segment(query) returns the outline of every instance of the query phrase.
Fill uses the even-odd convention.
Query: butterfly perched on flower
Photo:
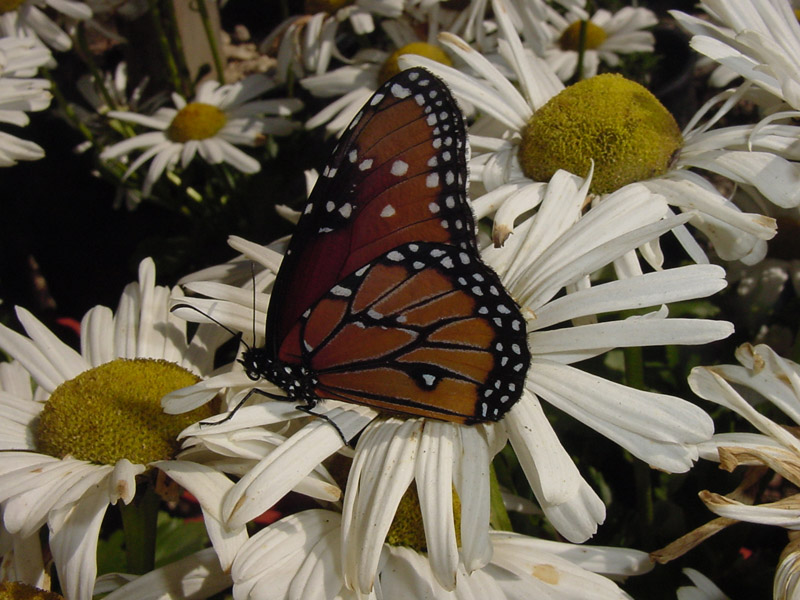
[[[349,125],[311,194],[295,230],[273,287],[267,318],[265,347],[246,349],[241,362],[252,379],[266,378],[309,409],[325,398],[361,404],[392,413],[426,417],[466,424],[499,420],[520,397],[530,360],[524,318],[496,275],[480,258],[472,212],[467,197],[468,148],[464,118],[444,82],[422,68],[405,70],[382,85]]]

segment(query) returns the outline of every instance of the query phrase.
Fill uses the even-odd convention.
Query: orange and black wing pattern
[[[525,325],[517,307],[505,291],[496,274],[473,253],[442,243],[415,242],[399,246],[339,282],[292,328],[281,351],[314,373],[316,396],[363,404],[391,412],[442,419],[466,424],[499,420],[519,398],[530,360]]]
[[[475,246],[474,221],[466,196],[468,150],[462,113],[444,83],[426,70],[418,68],[401,72],[382,86],[365,105],[348,127],[313,190],[297,225],[273,290],[266,327],[274,344],[280,344],[291,325],[314,303],[340,280],[398,245],[419,240],[434,241],[462,246]]]
[[[273,287],[267,319],[266,347],[249,349],[241,360],[251,378],[268,378],[307,409],[326,398],[367,405],[383,411],[468,424],[498,420],[520,399],[530,360],[524,318],[494,272],[482,262],[476,241],[474,220],[467,196],[468,148],[465,123],[456,102],[443,82],[421,67],[402,72],[383,85],[353,120],[319,179],[302,214]]]

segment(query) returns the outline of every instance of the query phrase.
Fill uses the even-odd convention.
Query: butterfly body
[[[523,317],[494,272],[481,261],[474,233],[474,220],[466,195],[468,150],[462,114],[444,84],[424,69],[410,69],[390,80],[378,91],[350,125],[312,193],[297,226],[273,288],[267,320],[267,345],[247,351],[242,361],[251,378],[265,377],[308,408],[327,398],[368,405],[384,411],[468,423],[499,420],[520,397],[530,359]]]

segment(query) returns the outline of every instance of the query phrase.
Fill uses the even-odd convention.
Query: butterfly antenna
[[[251,269],[251,275],[253,292],[252,295],[252,330],[253,340],[256,340],[256,280],[254,264],[253,262],[250,263]]]
[[[185,303],[175,305],[170,308],[170,312],[174,312],[178,309],[183,308],[189,308],[199,313],[212,322],[216,324],[231,334],[235,338],[236,338],[249,350],[251,350],[251,346],[244,341],[242,337],[242,332],[236,332],[218,320],[194,306]]]

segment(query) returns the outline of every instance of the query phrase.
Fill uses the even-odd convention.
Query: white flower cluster
[[[29,113],[47,109],[55,95],[59,110],[83,135],[99,175],[112,180],[131,205],[181,196],[178,212],[227,203],[256,179],[284,138],[318,140],[322,125],[330,136],[344,136],[335,164],[354,174],[323,203],[310,202],[302,215],[282,208],[289,219],[315,219],[320,237],[331,231],[322,218],[348,222],[355,203],[374,188],[380,196],[394,185],[372,179],[372,159],[359,160],[382,139],[348,137],[385,95],[372,96],[393,74],[420,66],[448,85],[470,128],[436,137],[451,115],[439,115],[405,87],[392,92],[428,113],[410,122],[381,121],[382,137],[421,123],[435,128],[434,149],[456,138],[466,157],[462,173],[445,172],[443,181],[462,177],[463,201],[480,225],[474,256],[495,272],[522,315],[531,363],[502,419],[474,424],[403,414],[403,404],[381,398],[362,404],[316,383],[308,339],[269,349],[318,396],[282,400],[281,381],[254,380],[254,373],[224,352],[231,337],[254,354],[278,336],[267,329],[267,314],[306,296],[287,293],[281,264],[297,263],[296,246],[266,245],[231,236],[230,245],[241,255],[229,262],[187,276],[178,288],[158,287],[154,261],[141,261],[138,281],[125,289],[116,312],[101,306],[89,311],[80,325],[80,352],[62,341],[26,309],[16,310],[25,336],[0,324],[0,349],[12,359],[0,364],[0,551],[4,578],[46,588],[51,585],[38,534],[45,524],[61,591],[66,598],[210,598],[228,588],[235,598],[630,598],[617,581],[654,568],[649,555],[633,549],[583,545],[605,520],[612,501],[568,451],[560,428],[565,418],[660,473],[688,473],[700,458],[725,467],[765,466],[800,488],[800,443],[793,428],[782,426],[759,411],[770,403],[800,426],[800,366],[765,345],[743,345],[737,353],[741,365],[694,367],[687,382],[697,396],[738,413],[761,433],[714,433],[714,420],[696,401],[598,373],[591,365],[646,348],[704,346],[755,326],[793,282],[800,289],[800,261],[766,258],[781,219],[795,218],[800,209],[800,26],[788,0],[703,0],[704,18],[673,11],[672,16],[691,36],[691,47],[725,69],[713,78],[737,85],[708,97],[682,127],[644,86],[610,72],[653,50],[658,19],[648,8],[630,7],[590,14],[582,0],[436,0],[307,1],[308,14],[290,16],[259,40],[259,52],[274,57],[272,71],[226,82],[216,2],[196,0],[196,30],[202,33],[208,64],[192,72],[191,53],[179,50],[197,40],[179,33],[180,2],[22,0],[0,14],[0,167],[46,157],[39,144],[16,137],[5,126],[26,127]],[[112,383],[101,378],[112,368],[179,366],[185,383],[161,390],[166,375],[135,375],[132,402],[154,395],[165,420],[197,410],[200,420],[168,438],[169,452],[129,455],[120,442],[108,456],[73,448],[108,433],[103,426],[55,435],[55,401],[67,403],[78,387],[89,413]],[[110,505],[119,505],[129,545],[131,511],[158,504],[156,489],[172,511],[178,506],[174,485],[190,493],[212,547],[136,573],[98,576],[97,549]],[[496,511],[527,510],[532,501],[506,494],[504,506],[492,462],[512,454],[536,504],[533,510],[563,542],[504,531]],[[800,530],[800,503],[795,494],[753,506],[732,495],[701,492],[701,498],[719,517]],[[676,313],[673,306],[714,297],[736,274],[753,319],[732,323],[713,314]],[[147,71],[145,51],[123,36],[119,20],[147,20],[164,63]],[[68,101],[54,70],[68,51],[82,59],[86,71],[76,86],[91,110]],[[795,538],[782,554],[775,579],[775,598],[793,597],[800,592]],[[268,326],[294,332],[310,328],[324,301],[319,295],[298,311],[297,321]],[[725,597],[703,574],[687,569],[695,588],[680,588],[678,597]],[[306,510],[296,510],[256,531],[270,509],[288,498],[304,495]],[[152,425],[142,416],[122,436],[148,447]],[[103,44],[130,50],[127,61],[103,64]],[[388,171],[403,183],[409,163],[391,154]],[[435,200],[413,225],[434,220],[447,230]],[[396,206],[386,205],[368,234],[381,231]],[[746,124],[730,124],[744,104],[758,116]],[[349,257],[370,245],[347,238]],[[353,289],[328,285],[329,295],[352,296]],[[319,184],[324,192],[336,168],[324,171]],[[315,246],[313,259],[324,266],[328,257]],[[423,184],[440,186],[438,171]]]

